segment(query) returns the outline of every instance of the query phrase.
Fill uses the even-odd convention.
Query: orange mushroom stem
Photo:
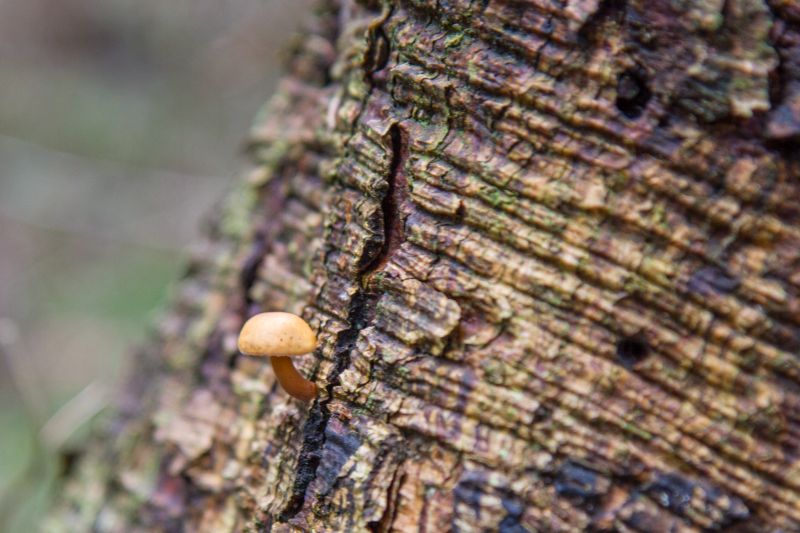
[[[306,401],[312,400],[316,397],[317,391],[316,385],[312,382],[306,379],[296,370],[290,357],[282,356],[271,356],[270,360],[277,379],[284,390],[293,397]]]
[[[315,350],[317,341],[314,332],[302,318],[294,314],[282,312],[259,313],[250,318],[243,326],[238,339],[239,350],[244,354],[254,356],[270,356],[272,366],[278,381],[286,392],[296,398],[307,401],[316,397],[317,388],[314,383],[304,378],[294,367],[291,357],[307,354]]]

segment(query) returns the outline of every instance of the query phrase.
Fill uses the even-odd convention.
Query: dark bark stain
[[[486,472],[478,470],[466,472],[453,489],[454,519],[465,513],[473,515],[479,522],[481,518],[481,509],[485,507],[484,497],[498,498],[506,515],[498,522],[496,531],[503,533],[525,533],[530,531],[521,524],[526,505],[522,498],[507,486],[492,484]],[[455,524],[452,525],[455,531]]]
[[[465,475],[453,489],[454,503],[455,509],[461,504],[466,504],[468,508],[474,511],[478,519],[480,518],[481,504],[481,499],[488,487],[488,483],[485,475],[481,472],[470,472]],[[453,515],[455,516],[459,515],[457,511]]]
[[[644,492],[653,498],[659,505],[679,514],[683,514],[691,501],[694,488],[694,484],[686,479],[674,474],[664,474],[656,477],[654,481],[644,488]]]
[[[734,291],[739,287],[740,283],[739,279],[722,268],[715,266],[709,266],[701,268],[693,273],[689,280],[687,285],[689,292],[697,293],[703,296],[709,296],[715,293],[724,294],[728,294]]]
[[[560,468],[555,478],[554,487],[558,495],[567,498],[578,506],[591,511],[596,505],[601,497],[607,492],[610,485],[610,480],[592,468],[568,459]]]
[[[651,472],[645,480],[625,475],[603,473],[581,459],[566,459],[555,472],[553,479],[543,478],[553,486],[558,495],[592,516],[590,531],[616,531],[614,524],[620,521],[641,531],[669,531],[673,525],[686,521],[694,523],[698,509],[703,516],[712,518],[712,523],[703,525],[705,531],[716,531],[735,526],[745,528],[740,531],[761,531],[757,527],[751,530],[746,526],[755,526],[759,519],[751,514],[749,509],[741,499],[717,486],[684,475],[678,472]],[[647,500],[655,503],[659,507],[646,506]],[[661,508],[668,512],[662,512],[657,509]]]
[[[659,473],[654,480],[643,488],[643,492],[652,498],[662,506],[681,516],[685,516],[689,505],[692,500],[701,500],[704,507],[716,507],[721,514],[717,524],[721,527],[750,518],[749,510],[742,500],[730,494],[724,493],[720,488],[697,482],[674,473]]]
[[[325,441],[321,455],[321,461],[314,476],[324,484],[319,493],[327,494],[333,487],[342,468],[347,461],[357,450],[362,445],[358,433],[349,430],[337,418],[332,418],[325,429]]]
[[[514,495],[510,494],[501,494],[501,503],[507,514],[501,521],[498,529],[499,533],[526,533],[529,531],[520,522],[524,512],[524,507],[519,498]]]

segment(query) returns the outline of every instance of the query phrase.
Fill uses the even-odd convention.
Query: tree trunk
[[[72,471],[47,526],[65,531],[504,531],[799,531],[800,523],[800,3],[793,0],[417,0],[391,3],[343,1],[324,5],[293,49],[285,79],[252,133],[253,169],[218,209],[207,241],[198,251],[114,415]],[[268,361],[237,354],[236,336],[245,318],[264,309],[302,313],[319,335],[319,348],[298,367],[319,386],[319,397],[310,404],[291,399],[277,386]]]

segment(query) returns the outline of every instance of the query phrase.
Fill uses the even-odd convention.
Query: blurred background
[[[0,532],[35,531],[35,520],[45,509],[54,474],[85,434],[86,422],[106,404],[106,393],[124,371],[133,345],[145,337],[148,325],[184,264],[186,246],[197,239],[199,220],[228,187],[243,164],[240,147],[252,117],[272,92],[280,72],[281,52],[312,1],[247,0],[0,0],[0,368]]]

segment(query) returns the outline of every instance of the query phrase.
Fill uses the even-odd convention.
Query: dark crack
[[[284,523],[297,515],[303,507],[308,487],[316,476],[326,441],[325,431],[331,416],[328,405],[333,400],[334,390],[340,383],[340,375],[350,364],[351,354],[360,333],[371,321],[379,295],[363,289],[363,280],[371,272],[384,266],[404,240],[404,217],[402,207],[408,197],[407,184],[403,169],[408,150],[402,130],[398,125],[393,125],[389,133],[392,156],[388,179],[388,187],[382,202],[383,231],[378,245],[367,248],[358,276],[359,291],[352,297],[348,311],[348,328],[339,335],[334,352],[335,365],[327,377],[326,395],[313,405],[303,430],[303,442],[298,462],[297,471],[290,499],[278,519]]]

